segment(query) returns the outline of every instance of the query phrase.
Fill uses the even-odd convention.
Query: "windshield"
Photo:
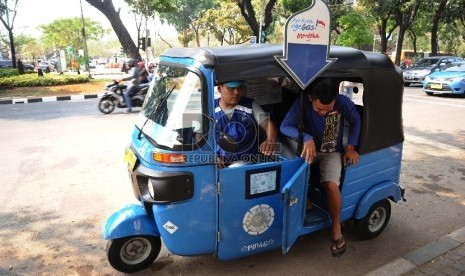
[[[465,63],[461,63],[463,64],[458,64],[453,66],[447,67],[449,68],[444,69],[444,71],[461,72],[465,72]]]
[[[172,67],[160,65],[151,85],[142,108],[141,114],[145,117],[144,120],[148,119],[146,126],[145,125],[142,131],[158,144],[170,148],[174,148],[180,145],[189,145],[197,143],[202,134],[202,83],[200,77],[195,73],[185,68]],[[143,125],[138,122],[139,129]]]
[[[428,59],[422,59],[418,61],[413,64],[414,67],[421,67],[430,66],[438,63],[439,61],[439,59],[430,58]]]

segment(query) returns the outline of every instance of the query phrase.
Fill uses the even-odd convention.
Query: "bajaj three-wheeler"
[[[324,194],[314,183],[318,175],[313,165],[307,164],[297,151],[298,141],[280,135],[275,155],[236,166],[219,169],[216,163],[216,149],[219,142],[215,138],[214,100],[219,96],[215,86],[226,81],[241,80],[246,82],[246,95],[261,105],[278,127],[295,99],[303,99],[302,92],[276,60],[283,50],[281,45],[258,44],[206,48],[176,48],[168,50],[160,57],[158,72],[150,87],[144,104],[133,129],[130,146],[126,149],[125,156],[134,193],[140,204],[130,204],[110,215],[103,228],[103,237],[108,240],[107,255],[110,264],[116,269],[123,272],[139,271],[151,265],[159,254],[162,242],[170,252],[178,255],[191,256],[214,254],[221,260],[228,260],[279,248],[286,254],[300,235],[308,234],[332,226]],[[342,84],[341,92],[353,98],[362,121],[358,150],[360,156],[359,163],[343,169],[340,186],[342,199],[341,222],[353,219],[356,233],[363,239],[375,238],[385,229],[391,214],[391,202],[402,201],[404,190],[399,183],[403,145],[402,108],[403,81],[401,72],[385,55],[332,45],[327,56],[337,60],[321,73],[317,78],[330,78]],[[306,213],[307,194],[312,202],[314,211]],[[309,66],[305,61],[301,66]]]

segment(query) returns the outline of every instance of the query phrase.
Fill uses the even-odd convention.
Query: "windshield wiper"
[[[168,98],[174,90],[176,87],[176,85],[174,85],[172,89],[171,89],[166,93],[158,104],[152,111],[147,118],[141,128],[138,134],[137,138],[140,140],[143,129],[150,118],[154,113],[158,112],[161,107],[163,104]],[[157,118],[158,120],[158,116],[157,115],[154,119],[156,121]]]

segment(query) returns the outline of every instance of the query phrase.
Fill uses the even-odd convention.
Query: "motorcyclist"
[[[121,81],[131,81],[128,86],[124,94],[124,98],[126,103],[127,109],[126,113],[131,113],[131,96],[135,94],[138,91],[144,87],[139,85],[149,82],[147,80],[145,66],[144,62],[140,62],[136,64],[136,60],[132,59],[128,59],[126,63],[131,73],[128,77],[121,79]]]

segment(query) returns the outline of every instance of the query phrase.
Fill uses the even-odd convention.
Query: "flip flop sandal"
[[[346,251],[346,244],[344,240],[344,237],[340,237],[342,238],[335,240],[331,240],[331,245],[330,249],[333,257],[341,257]]]

